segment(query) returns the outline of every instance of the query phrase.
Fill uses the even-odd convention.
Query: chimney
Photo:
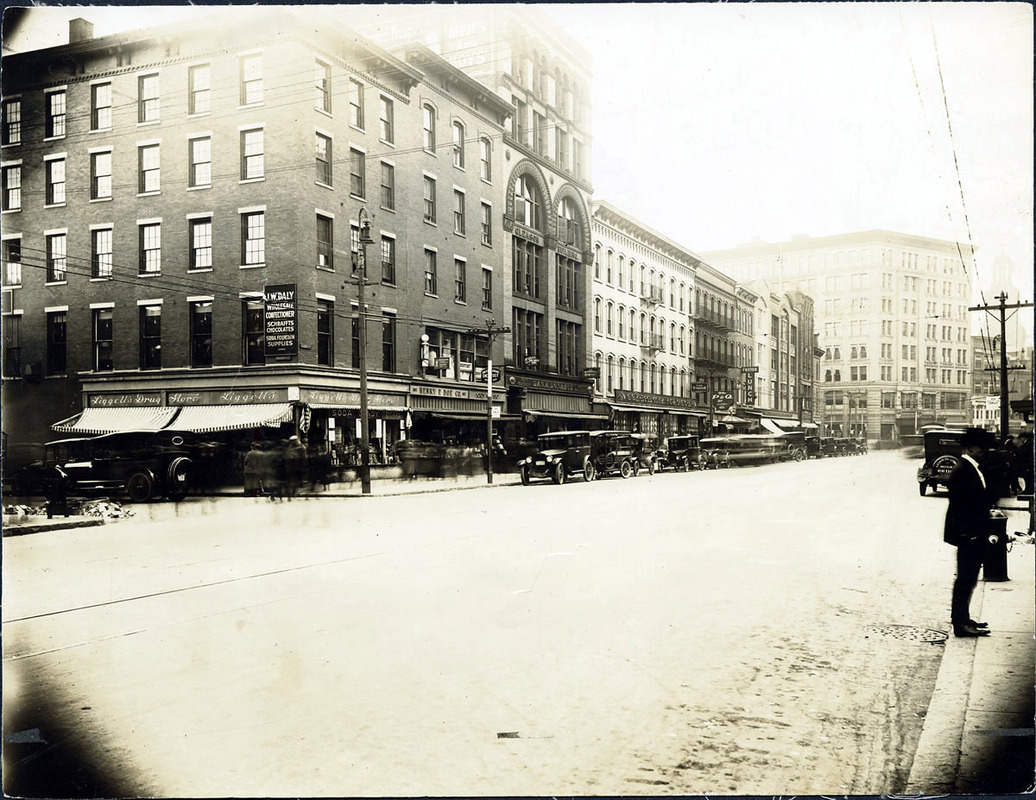
[[[94,24],[83,18],[76,18],[69,21],[69,44],[72,44],[93,39],[93,32]]]

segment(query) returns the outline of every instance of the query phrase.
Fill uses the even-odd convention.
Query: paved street
[[[511,486],[400,497],[313,499],[275,504],[244,497],[151,506],[129,522],[4,539],[4,692],[23,725],[61,732],[63,748],[92,763],[118,793],[166,796],[650,794],[889,794],[905,788],[943,655],[954,551],[940,542],[945,499],[918,496],[912,462],[882,451],[869,456],[564,485]]]

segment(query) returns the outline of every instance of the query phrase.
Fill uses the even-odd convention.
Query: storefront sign
[[[328,407],[359,408],[360,402],[360,393],[356,390],[337,390],[303,389],[300,394],[301,401],[305,403]],[[368,407],[373,410],[381,408],[388,408],[399,409],[407,405],[404,396],[385,393],[368,392]]]
[[[295,284],[268,286],[264,290],[265,313],[265,351],[267,356],[297,356],[298,344],[297,313],[297,288]]]
[[[726,411],[732,408],[733,400],[733,395],[728,392],[718,392],[713,394],[712,399],[712,404],[715,409],[719,411]]]
[[[621,404],[662,407],[667,408],[692,409],[696,407],[695,403],[689,398],[621,390],[615,390],[614,395],[615,402]]]
[[[508,379],[509,385],[547,392],[557,392],[586,394],[586,384],[576,379],[567,380],[542,377],[535,377],[523,375],[511,375]]]
[[[413,384],[409,387],[411,395],[416,396],[446,398],[461,399],[486,400],[486,392],[475,389],[457,388],[429,385]]]
[[[160,392],[147,392],[143,393],[95,394],[88,395],[88,406],[100,408],[133,407],[162,407],[162,396]]]
[[[235,405],[240,404],[260,404],[288,402],[288,388],[272,388],[270,389],[247,389],[187,391],[171,390],[166,393],[167,406]]]

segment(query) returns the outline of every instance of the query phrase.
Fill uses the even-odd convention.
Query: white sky
[[[758,237],[775,242],[799,233],[820,236],[877,228],[974,243],[978,250],[976,272],[981,287],[988,287],[992,259],[1003,252],[1013,260],[1022,300],[1033,298],[1033,16],[1027,3],[833,3],[556,4],[536,6],[553,16],[594,55],[593,176],[596,197],[611,202],[640,221],[697,252],[737,245]],[[5,41],[5,47],[49,46],[66,42],[68,18],[81,15],[94,22],[97,35],[164,22],[184,14],[183,9],[117,7],[41,8],[25,30]],[[214,8],[201,6],[189,13],[208,14]]]

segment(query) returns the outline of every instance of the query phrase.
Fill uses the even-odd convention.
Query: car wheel
[[[553,482],[558,485],[564,484],[566,479],[564,464],[559,461],[555,466],[553,478]]]
[[[127,492],[131,500],[135,502],[147,502],[152,498],[154,491],[154,481],[151,475],[146,472],[137,472],[132,475],[127,482],[126,487]]]
[[[634,471],[632,464],[627,460],[622,460],[620,467],[620,474],[622,478],[627,479],[634,475]]]
[[[656,462],[652,458],[648,463],[647,467],[648,473],[652,475],[656,472],[657,466]]]
[[[189,458],[181,456],[176,458],[170,463],[167,471],[166,482],[167,486],[165,494],[168,499],[175,500],[181,500],[186,496],[190,488],[192,465]]]
[[[527,487],[530,483],[530,475],[528,466],[523,466],[520,471],[521,483]]]
[[[918,487],[919,485],[919,493],[923,498],[926,494],[927,486],[927,481],[920,481]]]
[[[583,474],[585,482],[590,482],[596,479],[596,470],[592,461],[588,459],[584,464],[584,469]]]
[[[801,462],[804,458],[803,454],[801,450],[795,449],[793,457],[796,462]]]

